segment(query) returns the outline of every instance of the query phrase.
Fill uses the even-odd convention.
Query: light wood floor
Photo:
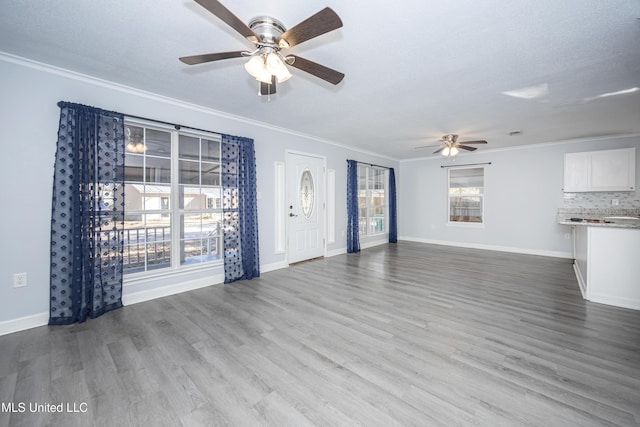
[[[306,426],[429,426],[433,425],[532,426],[632,426],[640,423],[640,312],[582,301],[569,260],[401,242],[365,250],[359,255],[342,255],[265,274],[257,280],[211,287],[127,307],[81,325],[37,328],[0,338],[0,402],[26,403],[25,413],[0,413],[0,425],[23,426],[181,426]],[[87,413],[29,413],[29,402],[56,404],[86,405]]]

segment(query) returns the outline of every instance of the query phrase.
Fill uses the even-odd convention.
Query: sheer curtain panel
[[[50,268],[50,315],[49,324],[67,324],[86,321],[87,317],[94,318],[122,306],[124,201],[124,118],[121,114],[78,104],[59,102],[60,117],[55,161],[52,206]]]
[[[353,160],[347,160],[347,253],[355,253],[360,252],[359,233],[358,190],[358,170],[357,161]]]
[[[223,220],[225,284],[238,280],[259,277],[259,252],[257,206],[256,185],[256,170],[254,144],[252,139],[228,135],[222,135],[222,151]]]
[[[394,168],[390,168],[389,171],[389,237],[389,243],[397,243],[397,218],[396,195],[396,188],[395,175]]]

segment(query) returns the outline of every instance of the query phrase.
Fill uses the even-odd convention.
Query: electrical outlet
[[[611,205],[614,206],[618,206],[619,204],[619,199],[612,199],[611,201]]]
[[[13,275],[13,286],[14,288],[25,287],[27,286],[27,273],[17,273]]]

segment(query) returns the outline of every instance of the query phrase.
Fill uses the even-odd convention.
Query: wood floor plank
[[[233,425],[259,426],[266,425],[265,421],[241,392],[226,380],[218,370],[206,361],[199,361],[190,363],[184,366],[185,372],[204,396],[215,413],[219,413],[224,422]]]
[[[311,422],[293,406],[280,396],[277,392],[273,391],[255,404],[253,406],[264,420],[266,425],[289,427],[297,427],[314,426]]]
[[[88,402],[86,414],[0,413],[0,426],[76,425],[269,426],[295,425],[370,426],[640,426],[640,312],[583,301],[570,260],[405,242],[304,263],[268,273],[256,279],[214,286],[126,307],[80,325],[38,328],[0,337],[0,397],[6,402]]]
[[[0,402],[4,403],[5,405],[14,403],[14,396],[17,377],[17,373],[13,373],[0,377]],[[7,409],[0,411],[0,425],[4,426],[8,426],[12,414],[13,404],[10,409]]]

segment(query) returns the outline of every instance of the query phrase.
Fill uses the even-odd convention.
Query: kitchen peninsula
[[[584,298],[590,301],[632,309],[640,310],[640,209],[585,209],[581,210],[571,209],[558,209],[557,223],[573,227],[574,269]]]

